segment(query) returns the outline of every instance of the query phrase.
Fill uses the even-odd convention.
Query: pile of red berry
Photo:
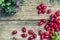
[[[31,35],[28,39],[28,40],[32,40],[36,38],[37,38],[37,36],[34,32],[33,30],[28,30],[28,34]],[[27,31],[25,27],[23,27],[22,30],[23,34],[21,36],[24,38],[28,37],[27,36],[26,31]]]
[[[54,15],[53,13],[50,17],[50,20],[48,22],[45,27],[46,29],[47,30],[51,30],[49,31],[53,30],[58,31],[60,30],[60,18],[58,18],[60,15],[60,10],[57,10]]]
[[[38,14],[42,14],[41,13],[43,14],[46,13],[46,10],[47,6],[42,3],[43,4],[41,4],[37,6],[38,12]],[[51,13],[51,9],[49,9],[47,10],[47,14],[50,14]]]
[[[46,30],[49,31],[49,35],[48,32],[44,32],[43,34],[42,30],[39,31],[39,34],[41,36],[41,39],[43,39],[47,37],[47,38],[51,38],[51,36],[53,35],[51,31],[54,30],[57,32],[60,30],[60,19],[59,16],[60,16],[60,10],[57,10],[55,13],[55,14],[51,14],[51,16],[50,16],[50,20],[48,20],[47,24],[45,25],[45,27],[44,27]],[[40,22],[38,22],[38,26],[40,26],[43,25],[46,22],[46,19],[41,19],[41,21]],[[44,34],[46,34],[44,35]],[[46,36],[47,35],[47,36]]]
[[[38,32],[41,39],[41,40],[50,38],[50,36],[51,38],[53,34],[51,33],[53,32],[46,32],[48,31],[44,32],[42,30],[38,30],[40,31]]]
[[[41,38],[41,40],[43,40],[43,39],[51,38],[53,36],[52,30],[57,31],[58,32],[60,30],[60,19],[59,16],[60,16],[60,10],[57,10],[54,14],[51,14],[50,19],[48,20],[48,22],[46,22],[46,19],[41,19],[41,21],[38,22],[38,26],[40,26],[43,25],[45,22],[46,24],[44,28],[47,30],[46,32],[42,32],[42,30],[39,30],[38,34],[39,34],[40,38]],[[33,40],[37,38],[37,34],[32,29],[28,30],[28,33],[30,35],[30,37],[28,37],[28,40]],[[40,4],[39,6],[37,6],[37,9],[38,9],[38,14],[40,14],[40,13],[45,13],[46,12],[46,8],[48,7],[45,5],[44,4]],[[27,32],[27,30],[26,27],[24,27],[22,29],[23,34],[21,34],[21,37],[26,38],[28,36],[26,32]],[[17,34],[17,31],[15,30],[12,32],[13,35]],[[50,14],[51,13],[51,9],[48,9],[47,13]],[[48,32],[49,31],[49,32]]]

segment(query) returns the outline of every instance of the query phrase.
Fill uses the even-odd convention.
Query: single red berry
[[[54,19],[54,15],[56,14],[51,14],[50,19]]]
[[[17,34],[17,30],[13,30],[12,32],[12,36],[13,35]]]
[[[51,30],[52,31],[55,29],[52,27]]]
[[[45,36],[43,37],[45,38],[49,38],[49,35]]]
[[[58,16],[60,16],[60,10],[58,10],[54,13]]]
[[[48,27],[46,30],[50,31],[51,29],[51,27]]]
[[[59,18],[55,20],[57,21],[56,22],[60,24],[60,18]]]
[[[26,28],[24,26],[22,29],[22,32],[26,32]]]
[[[30,35],[34,34],[33,30],[29,30],[28,32]]]
[[[21,35],[24,39],[25,38],[27,37],[27,33],[26,35],[25,33]]]
[[[45,23],[46,21],[46,19],[41,19],[41,21]]]
[[[46,11],[45,9],[43,10],[42,11],[43,14],[47,12]]]
[[[55,29],[58,33],[59,29],[59,28],[55,28]]]
[[[51,13],[51,9],[48,9],[47,12],[47,14],[50,14]]]
[[[39,32],[39,35],[43,35],[43,34],[42,30],[39,30],[38,34]]]
[[[39,4],[37,7],[38,10],[41,10],[41,8]]]
[[[42,38],[40,39],[44,39],[44,35],[40,36]]]
[[[52,32],[49,32],[49,36],[52,37],[53,36]]]
[[[56,24],[55,23],[53,27],[55,28],[58,28],[58,25]]]
[[[39,40],[43,40],[45,39],[41,39]]]
[[[60,31],[60,26],[58,26],[58,27]]]
[[[57,18],[57,16],[58,15],[54,14],[54,18]]]
[[[33,34],[33,38],[37,38],[37,35],[35,34]]]
[[[48,36],[48,32],[44,32],[44,35],[47,36]]]
[[[50,26],[48,25],[46,25],[45,28],[46,29]]]
[[[33,36],[31,36],[27,39],[29,40],[33,40],[34,39]]]
[[[39,22],[38,25],[39,26],[43,25],[44,23],[43,22]]]
[[[41,10],[38,10],[38,15],[41,14]]]

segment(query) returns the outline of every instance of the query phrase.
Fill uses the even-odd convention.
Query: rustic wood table
[[[6,17],[0,17],[0,40],[13,40],[13,36],[14,38],[15,36],[16,40],[29,40],[26,38],[23,39],[20,35],[21,33],[22,35],[21,28],[25,26],[27,29],[27,30],[31,29],[35,31],[36,33],[37,34],[38,34],[38,30],[43,29],[41,30],[46,31],[44,30],[44,26],[45,24],[41,26],[43,27],[40,27],[36,24],[38,23],[40,19],[44,18],[48,20],[50,15],[53,14],[54,14],[55,11],[59,9],[60,9],[60,8],[59,4],[60,6],[59,2],[56,2],[50,3],[49,0],[24,0],[24,2],[23,6],[20,6],[18,11],[14,16]],[[47,9],[51,8],[52,9],[52,13],[50,14],[44,14],[38,15],[37,12],[36,6],[40,4],[41,3],[43,3],[49,7]],[[18,30],[18,34],[14,36],[12,35],[11,34],[12,30],[16,30],[14,29]],[[40,38],[38,35],[37,39],[34,40],[39,40]]]

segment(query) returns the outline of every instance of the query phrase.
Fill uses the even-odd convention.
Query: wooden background
[[[44,25],[46,24],[42,25],[42,27],[37,26],[37,22],[38,23],[40,19],[44,18],[48,20],[50,15],[54,13],[56,10],[60,9],[59,7],[60,7],[57,2],[53,3],[49,3],[49,1],[47,0],[24,0],[24,2],[23,6],[19,6],[21,7],[19,8],[17,13],[13,16],[7,17],[0,17],[0,40],[14,40],[11,38],[16,37],[17,40],[29,40],[27,38],[23,39],[20,35],[21,33],[22,35],[21,28],[25,26],[27,29],[27,30],[31,29],[35,31],[36,34],[38,34],[38,30],[43,29],[41,30],[46,31],[44,29]],[[51,8],[52,9],[52,13],[50,14],[44,14],[38,15],[37,12],[36,6],[40,4],[41,3],[43,3],[49,7],[47,9]],[[14,36],[12,35],[11,34],[12,30],[18,30],[18,34]],[[36,40],[39,40],[40,39],[39,35]],[[29,38],[29,35],[28,36]]]

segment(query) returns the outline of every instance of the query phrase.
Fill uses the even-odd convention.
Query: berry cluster
[[[37,36],[34,32],[33,30],[28,30],[28,34],[31,35],[28,39],[28,40],[32,40],[37,38]],[[21,37],[26,38],[28,36],[26,32],[27,32],[27,31],[26,27],[24,27],[21,29],[23,33],[22,32]],[[12,33],[12,35],[14,35],[18,33],[17,30],[13,30]]]
[[[33,30],[28,30],[28,34],[31,35],[28,39],[28,40],[32,40],[36,38],[37,38],[37,36],[34,32]],[[26,28],[24,26],[22,29],[23,34],[21,36],[24,38],[28,37],[27,36],[26,32]]]
[[[46,5],[42,3],[43,4],[38,5],[37,7],[38,11],[38,15],[42,13],[42,14],[46,13],[47,6]],[[48,9],[47,12],[47,14],[50,14],[51,13],[51,9]]]
[[[58,32],[60,30],[60,18],[59,17],[60,17],[60,10],[58,10],[55,13],[50,15],[50,19],[48,21],[46,19],[41,19],[41,21],[38,22],[38,26],[40,26],[43,25],[45,23],[47,24],[44,27],[46,29],[46,32],[44,32],[41,30],[38,31],[38,33],[41,39],[41,40],[44,40],[44,39],[55,38],[55,40],[58,40],[58,37],[56,32]],[[30,35],[30,37],[28,37],[28,40],[33,40],[37,38],[37,34],[32,29],[28,30],[28,34]],[[41,4],[41,5],[37,6],[38,11],[40,12],[38,14],[40,14],[42,12],[42,13],[45,13],[47,6],[44,5],[44,4]],[[24,27],[22,29],[23,34],[21,34],[21,37],[26,38],[28,36],[26,32],[27,32],[27,30],[26,27]],[[12,32],[13,35],[17,34],[17,31],[15,30]],[[48,9],[47,13],[49,14],[51,13],[51,9]],[[52,32],[54,30],[54,32]],[[55,38],[55,37],[57,37]],[[56,39],[57,38],[57,39]]]
[[[58,32],[60,30],[60,18],[59,17],[60,16],[60,10],[58,10],[55,12],[55,14],[51,14],[51,16],[50,16],[50,20],[48,20],[47,24],[45,25],[45,27],[44,27],[46,30],[49,31],[49,35],[48,32],[44,32],[43,34],[42,30],[39,31],[39,34],[41,36],[41,40],[42,40],[47,37],[47,38],[51,38],[54,35],[52,34],[53,29],[54,31]],[[46,19],[41,19],[41,21],[40,22],[38,22],[38,26],[40,26],[43,25],[46,22]],[[47,36],[46,35],[47,34]],[[45,35],[44,34],[45,34]]]

